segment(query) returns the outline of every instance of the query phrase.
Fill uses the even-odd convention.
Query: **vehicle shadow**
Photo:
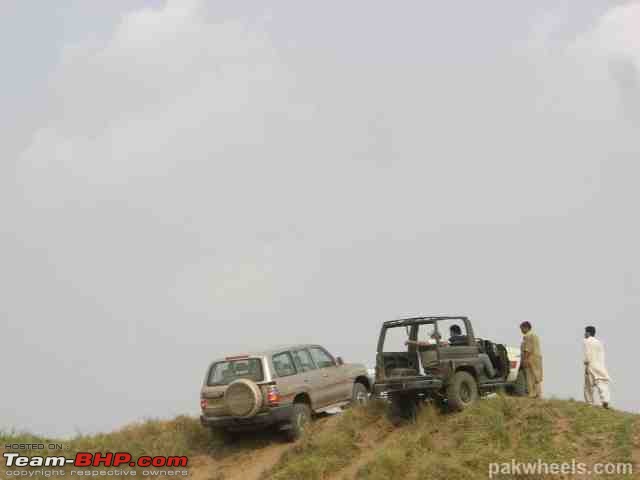
[[[287,440],[286,433],[276,428],[266,428],[268,429],[253,430],[242,432],[238,432],[230,437],[227,437],[213,433],[210,434],[210,458],[217,460],[223,460],[231,458],[240,453],[245,453],[252,452],[257,453],[264,450],[276,448],[285,450],[295,444]],[[313,424],[313,428],[318,428],[337,415],[322,413],[314,417]]]
[[[218,436],[211,433],[210,448],[210,457],[216,460],[223,460],[234,456],[243,452],[256,452],[275,445],[290,445],[286,440],[284,432],[278,431],[275,429],[263,429],[254,431],[238,432],[233,435],[232,438]]]

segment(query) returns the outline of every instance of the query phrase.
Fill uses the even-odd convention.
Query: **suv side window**
[[[316,368],[310,354],[307,350],[298,350],[292,352],[295,364],[298,370],[302,372],[305,372],[316,369]]]
[[[294,375],[297,373],[294,363],[291,356],[289,352],[284,352],[274,355],[272,358],[273,365],[275,370],[278,377],[284,377]]]
[[[309,349],[312,357],[318,368],[322,368],[331,367],[335,366],[335,362],[331,356],[327,352],[322,349],[318,347],[313,347]]]

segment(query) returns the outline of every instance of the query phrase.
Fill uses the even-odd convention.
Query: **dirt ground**
[[[294,444],[288,443],[281,432],[268,430],[248,434],[239,438],[237,442],[225,449],[221,453],[211,456],[201,456],[191,459],[191,474],[190,479],[197,480],[258,480],[264,478],[264,474],[275,466],[285,452],[292,448]],[[337,420],[338,415],[321,417],[315,420],[316,426],[322,428],[328,427]]]

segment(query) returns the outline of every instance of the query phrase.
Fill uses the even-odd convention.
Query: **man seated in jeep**
[[[463,335],[461,327],[454,324],[449,328],[450,336],[448,343],[440,341],[441,337],[437,331],[434,331],[429,335],[427,340],[407,340],[404,344],[408,346],[413,345],[419,348],[438,345],[443,346],[454,346],[467,345],[468,341],[467,335]],[[482,362],[488,378],[496,378],[496,371],[490,358],[486,353],[480,352],[478,357]],[[423,368],[435,361],[437,363],[437,354],[433,351],[430,356],[428,352],[423,351],[421,357]]]
[[[450,334],[449,345],[466,345],[468,342],[468,337],[462,334],[461,326],[457,325],[452,325],[450,328]],[[480,352],[478,357],[482,362],[489,379],[496,378],[496,371],[489,357],[486,353]]]
[[[455,324],[450,327],[450,334],[449,345],[466,345],[468,340],[467,334],[463,336],[462,331],[460,326]]]

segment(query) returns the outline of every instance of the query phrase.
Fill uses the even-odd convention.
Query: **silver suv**
[[[318,345],[288,345],[265,351],[231,356],[214,361],[208,368],[201,391],[201,424],[220,432],[228,439],[238,432],[264,427],[274,426],[286,432],[288,439],[292,441],[298,439],[313,415],[355,402],[364,403],[368,400],[371,384],[364,365],[343,363],[340,357],[335,358],[325,349]]]

